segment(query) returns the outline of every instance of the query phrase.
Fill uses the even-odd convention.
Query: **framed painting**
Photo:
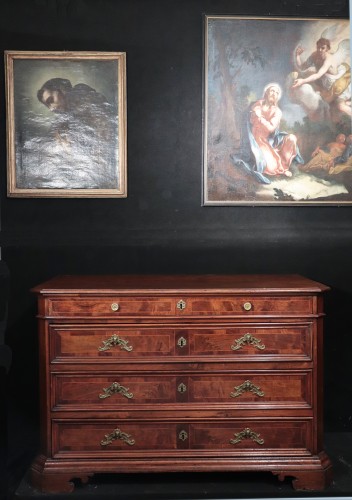
[[[5,51],[6,82],[8,197],[127,197],[126,138],[126,54],[122,52],[111,53],[99,52],[43,52]]]
[[[352,204],[352,174],[351,89],[349,21],[345,19],[259,18],[227,16],[205,16],[204,32],[203,181],[203,205],[275,205]]]

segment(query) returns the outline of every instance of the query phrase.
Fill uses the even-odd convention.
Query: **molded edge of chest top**
[[[330,287],[299,275],[266,275],[262,274],[256,275],[247,274],[239,275],[220,274],[192,275],[129,275],[66,275],[58,276],[33,288],[32,292],[42,294],[118,294],[131,295],[146,294],[150,295],[165,294],[181,294],[185,293],[192,294],[261,294],[308,293],[315,294],[327,291]]]

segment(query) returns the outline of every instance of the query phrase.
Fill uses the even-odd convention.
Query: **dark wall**
[[[0,111],[0,173],[2,257],[10,269],[11,287],[7,341],[13,352],[9,394],[9,447],[15,460],[23,454],[32,455],[37,445],[38,416],[37,411],[37,347],[34,297],[28,292],[32,286],[59,273],[216,273],[298,273],[330,285],[333,290],[326,296],[325,377],[325,429],[333,431],[351,431],[352,367],[350,352],[352,344],[350,311],[352,295],[352,206],[265,207],[201,207],[202,128],[202,58],[203,14],[265,15],[311,17],[348,17],[348,1],[314,0],[309,2],[285,0],[206,0],[3,0],[0,5],[0,50],[126,51],[127,55],[128,139],[128,199],[15,199],[6,197],[6,127],[4,87],[1,83]]]

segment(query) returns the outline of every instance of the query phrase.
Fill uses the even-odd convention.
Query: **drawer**
[[[289,450],[304,451],[310,448],[312,440],[312,424],[310,420],[300,419],[270,419],[258,421],[247,419],[222,422],[212,421],[191,421],[185,422],[104,420],[88,421],[83,420],[75,421],[53,420],[53,456],[64,458],[98,457],[103,458],[113,457],[120,458],[131,456],[148,456],[148,451],[159,456],[196,456],[200,453],[204,455],[213,455],[220,451],[223,456],[231,456],[240,455],[244,450],[249,452],[253,455],[262,456],[267,449],[272,453],[276,451],[284,453]]]
[[[138,357],[138,359],[160,357],[168,357],[176,355],[175,330],[170,328],[146,328],[134,326],[135,327],[102,327],[98,325],[86,327],[80,326],[55,326],[51,325],[49,328],[50,338],[50,359],[66,361],[70,359],[75,360],[75,358],[106,361],[119,360],[117,359],[126,360]]]
[[[94,374],[58,373],[52,374],[52,405],[55,410],[72,410],[117,409],[139,407],[146,405],[153,409],[154,405],[184,404],[197,406],[201,408],[212,407],[217,404],[225,404],[231,407],[274,407],[294,408],[311,407],[312,379],[310,371],[280,371],[264,372],[256,371],[251,373],[246,371],[229,374],[216,373],[208,374],[165,374],[141,375],[118,373],[108,375],[100,374]]]
[[[141,360],[151,358],[175,359],[215,357],[229,358],[235,360],[256,360],[272,359],[278,361],[292,360],[305,361],[312,359],[313,323],[287,324],[249,324],[237,326],[221,326],[217,325],[185,328],[173,327],[166,328],[145,326],[105,327],[97,325],[84,326],[64,325],[49,325],[50,341],[50,357],[51,361],[73,362],[79,358],[84,360],[106,362],[119,360],[123,361],[136,359]]]
[[[309,296],[293,296],[295,295],[286,296],[238,295],[240,296],[191,297],[181,298],[182,308],[178,310],[178,316],[185,316],[190,315],[195,316],[226,316],[279,315],[313,314],[314,305],[313,297]],[[177,307],[179,307],[180,301]]]
[[[63,297],[51,297],[46,300],[45,314],[51,317],[95,317],[116,318],[130,316],[166,316],[175,315],[176,303],[175,299],[171,297],[126,297],[114,296],[92,297],[75,297],[65,296]]]
[[[102,317],[109,318],[130,317],[197,316],[280,315],[295,315],[310,314],[314,312],[315,303],[312,296],[297,296],[293,295],[281,296],[266,296],[256,295],[238,296],[234,295],[228,296],[164,296],[157,297],[133,296],[129,297],[121,296],[110,296],[94,297],[88,296],[81,297],[74,296],[52,297],[46,298],[45,313],[48,317]]]
[[[187,351],[190,356],[230,356],[236,361],[273,359],[277,361],[296,360],[307,361],[312,359],[313,323],[287,324],[278,324],[274,323],[260,324],[249,323],[236,326],[205,328],[194,328],[183,332],[178,330],[176,335],[178,346],[180,342],[180,338],[184,338],[186,345],[178,348],[178,353]]]

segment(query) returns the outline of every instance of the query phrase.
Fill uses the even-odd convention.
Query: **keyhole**
[[[180,431],[179,435],[179,439],[183,441],[187,440],[188,439],[188,435],[186,431],[185,430],[181,430],[183,431]]]
[[[181,348],[186,346],[187,344],[187,342],[185,338],[184,337],[180,337],[177,343],[180,348],[181,346]]]
[[[180,310],[184,310],[186,307],[186,302],[182,300],[180,300],[177,304],[177,308]]]
[[[185,393],[187,391],[187,387],[184,383],[180,383],[178,387],[178,392],[183,393]]]

